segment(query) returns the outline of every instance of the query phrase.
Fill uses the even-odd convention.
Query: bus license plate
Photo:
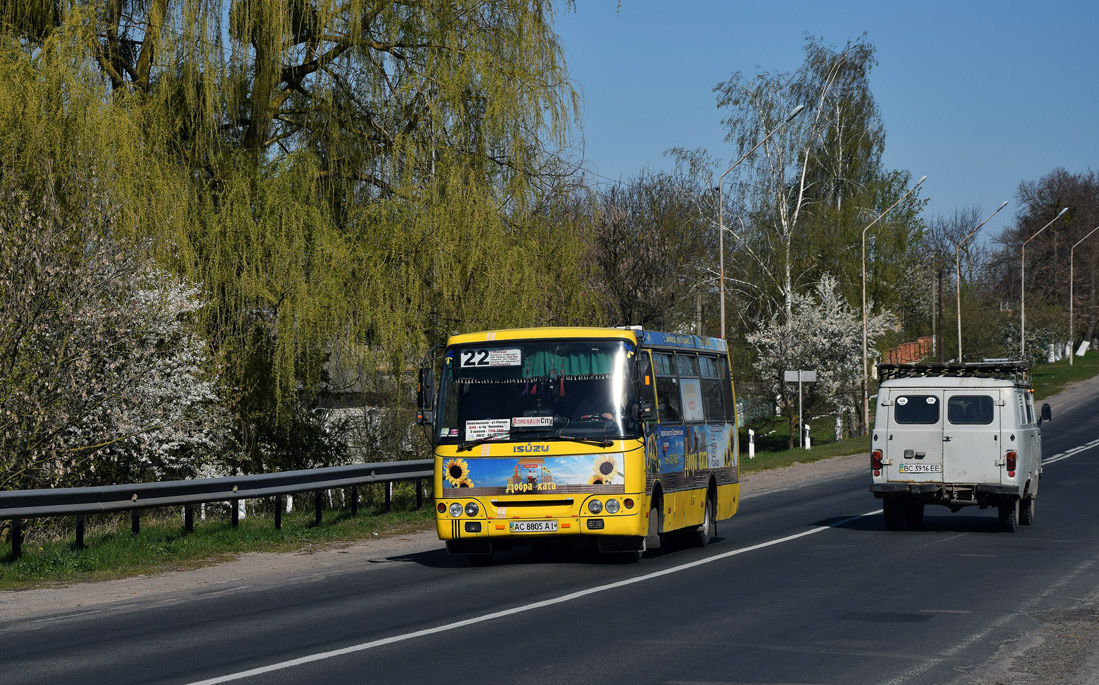
[[[546,521],[514,521],[510,522],[510,532],[517,533],[557,532],[557,521],[552,520]]]

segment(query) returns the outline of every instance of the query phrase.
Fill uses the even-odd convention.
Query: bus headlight
[[[596,515],[600,514],[603,510],[603,506],[601,501],[597,499],[593,499],[588,501],[588,509],[591,514]]]
[[[612,514],[616,514],[620,509],[620,505],[618,499],[608,499],[605,506],[607,513]]]
[[[458,502],[453,502],[449,508],[449,512],[452,517],[457,518],[461,516],[463,509],[462,504]]]
[[[477,503],[472,501],[466,504],[465,511],[466,515],[470,517],[475,517],[479,512],[479,507]]]

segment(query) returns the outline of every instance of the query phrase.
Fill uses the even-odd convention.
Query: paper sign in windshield
[[[466,421],[466,440],[477,440],[486,438],[505,437],[508,435],[510,428],[510,419],[490,419],[488,420]]]
[[[513,428],[524,428],[549,427],[553,426],[553,416],[535,416],[531,417],[512,417],[511,424]]]

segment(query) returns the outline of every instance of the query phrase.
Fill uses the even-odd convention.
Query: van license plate
[[[942,464],[901,464],[899,467],[899,473],[942,473]]]
[[[557,521],[552,520],[546,521],[514,521],[510,522],[510,532],[517,533],[557,532]]]

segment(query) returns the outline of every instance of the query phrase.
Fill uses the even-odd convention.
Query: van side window
[[[939,405],[938,398],[933,395],[905,395],[897,397],[894,403],[894,420],[899,424],[934,424],[939,422]]]
[[[992,423],[994,418],[994,402],[992,397],[982,395],[980,396],[951,396],[947,402],[947,413],[949,423],[957,425],[986,425]]]
[[[1034,413],[1033,406],[1033,400],[1032,396],[1028,393],[1026,397],[1026,409],[1027,425],[1035,423]]]

